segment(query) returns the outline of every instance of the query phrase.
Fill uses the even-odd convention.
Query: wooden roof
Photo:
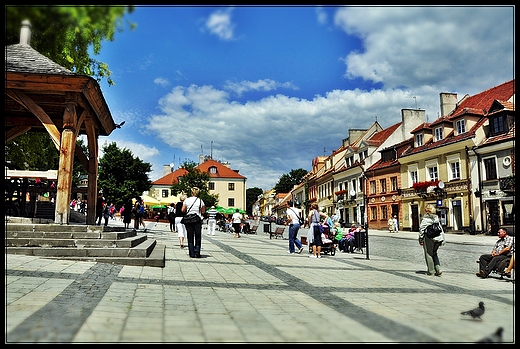
[[[34,113],[35,108],[49,117],[52,122],[58,129],[63,129],[65,110],[69,102],[76,103],[76,115],[81,116],[85,110],[88,116],[92,118],[98,135],[107,136],[116,128],[107,104],[96,80],[91,77],[77,74],[59,65],[42,55],[27,44],[15,44],[6,46],[5,55],[5,84],[6,92],[4,112],[4,123],[8,140],[15,137],[9,137],[15,126],[24,126],[32,131],[46,132],[45,123],[39,120]],[[85,123],[78,123],[77,134],[86,134]]]

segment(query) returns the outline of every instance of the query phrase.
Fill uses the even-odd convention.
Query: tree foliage
[[[11,166],[23,170],[35,170],[40,171],[55,170],[59,168],[59,153],[54,144],[47,133],[35,132],[28,132],[17,137],[9,142],[5,146],[5,159],[10,162]]]
[[[107,6],[89,5],[85,6],[23,5],[6,5],[5,10],[5,45],[16,44],[20,42],[20,32],[22,20],[29,20],[32,26],[31,35],[31,47],[58,64],[78,74],[92,76],[98,81],[106,78],[108,85],[114,85],[108,65],[91,57],[89,51],[96,55],[100,53],[103,41],[115,41],[115,32],[123,32],[127,23],[131,30],[135,29],[135,24],[122,21],[125,13],[132,13],[135,5]]]
[[[283,174],[280,178],[277,184],[275,185],[274,190],[278,193],[289,193],[294,187],[302,182],[303,178],[308,172],[307,170],[301,168],[296,170],[292,169],[288,174]]]
[[[152,168],[152,164],[144,162],[137,157],[134,157],[132,152],[126,148],[121,149],[117,147],[116,142],[103,145],[103,155],[99,160],[98,183],[98,190],[103,190],[103,195],[109,203],[113,203],[117,206],[121,206],[129,200],[141,196],[144,191],[148,191],[152,185],[148,175]]]
[[[179,167],[187,171],[187,173],[179,178],[178,183],[172,184],[171,191],[174,196],[184,193],[189,197],[191,194],[191,189],[197,186],[200,190],[199,196],[204,202],[206,207],[210,207],[218,204],[218,195],[209,194],[209,185],[210,177],[209,173],[201,171],[196,168],[196,163],[192,161],[186,161]]]
[[[252,215],[252,210],[254,203],[258,200],[258,196],[263,194],[263,190],[262,189],[257,187],[252,187],[254,188],[250,188],[246,189],[246,211],[248,215]]]

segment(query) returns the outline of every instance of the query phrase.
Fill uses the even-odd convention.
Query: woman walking
[[[436,212],[436,207],[432,204],[428,204],[425,208],[425,213],[422,218],[419,228],[419,244],[423,246],[425,259],[427,268],[427,275],[430,276],[434,275],[439,277],[442,273],[440,267],[440,263],[437,252],[440,246],[445,244],[445,235],[443,229],[437,237],[429,238],[425,233],[427,227],[434,223],[439,223],[439,218]]]
[[[185,199],[182,207],[182,211],[187,215],[191,213],[197,214],[201,219],[200,223],[194,224],[185,225],[187,234],[188,245],[189,255],[192,258],[200,258],[201,245],[202,233],[202,225],[203,215],[205,212],[205,205],[203,201],[198,197],[200,190],[196,187],[191,188],[191,196]]]
[[[322,216],[326,221],[328,217],[327,214],[318,210],[318,204],[314,202],[311,205],[311,209],[308,216],[308,221],[310,226],[308,234],[308,243],[312,244],[312,250],[313,254],[308,257],[311,258],[321,258],[321,248],[322,246],[321,231],[318,226],[321,224],[320,219]]]
[[[184,247],[184,242],[186,235],[186,230],[185,226],[181,222],[181,221],[185,214],[182,210],[184,200],[185,200],[187,196],[185,194],[181,194],[179,200],[180,198],[180,201],[176,203],[175,210],[176,214],[175,215],[175,231],[177,232],[181,249],[185,248]]]

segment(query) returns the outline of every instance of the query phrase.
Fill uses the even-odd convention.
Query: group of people
[[[503,227],[498,230],[498,238],[490,254],[482,254],[479,259],[479,271],[475,275],[481,278],[487,278],[491,272],[495,272],[503,276],[511,277],[511,271],[515,268],[514,247],[514,241],[513,237],[509,236],[506,228]],[[436,213],[436,207],[432,203],[425,206],[425,212],[422,218],[419,228],[419,244],[423,247],[428,276],[440,276],[442,272],[437,250],[446,243],[444,231],[442,228],[439,235],[431,238],[426,233],[427,227],[433,224],[440,224],[439,217]]]
[[[394,214],[394,215],[389,218],[388,221],[388,228],[390,233],[397,233],[399,229],[399,225],[397,215]]]

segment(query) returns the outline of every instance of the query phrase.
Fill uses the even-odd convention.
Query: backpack
[[[139,211],[140,213],[144,213],[145,212],[144,207],[143,205],[140,205]]]

